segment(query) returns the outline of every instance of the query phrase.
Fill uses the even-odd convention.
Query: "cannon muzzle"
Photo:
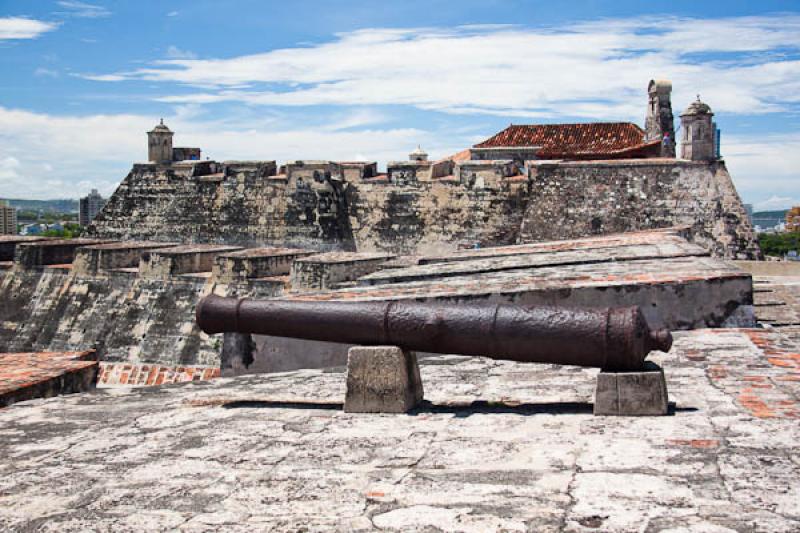
[[[362,302],[259,300],[228,298],[212,295],[201,300],[196,309],[197,324],[206,333],[236,332],[361,345],[396,345],[412,351],[479,356],[505,360],[597,367],[612,371],[641,370],[649,352],[653,350],[668,351],[672,343],[671,335],[667,329],[651,330],[638,306],[614,308],[567,308],[476,303],[453,304],[407,301]]]

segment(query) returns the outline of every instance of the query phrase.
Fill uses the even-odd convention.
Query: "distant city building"
[[[46,226],[42,224],[34,223],[35,224],[30,224],[23,226],[21,233],[23,235],[33,235],[33,236],[41,234],[42,232],[46,230]]]
[[[800,232],[800,206],[796,206],[787,211],[785,219],[785,227],[786,231],[796,232]]]
[[[8,201],[4,200],[0,200],[0,234],[8,235],[11,234],[17,234],[17,212],[15,208],[9,206]]]
[[[90,194],[80,199],[79,216],[79,224],[82,226],[88,226],[94,219],[97,214],[101,211],[107,201],[100,195],[96,189],[92,189]]]

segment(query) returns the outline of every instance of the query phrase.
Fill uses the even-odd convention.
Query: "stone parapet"
[[[292,290],[296,291],[319,290],[332,288],[338,283],[354,280],[361,276],[377,270],[382,263],[396,257],[392,255],[378,252],[331,252],[298,258],[294,261],[291,271],[291,282]]]
[[[315,254],[317,252],[301,249],[264,247],[219,254],[214,260],[213,273],[218,283],[228,283],[251,279],[286,275],[290,273],[292,264],[298,258]]]
[[[43,241],[54,240],[53,238],[33,236],[7,235],[0,235],[0,262],[6,262],[13,261],[15,256],[15,251],[18,245]]]
[[[77,250],[72,271],[79,275],[93,275],[103,271],[122,269],[138,268],[140,263],[142,254],[147,250],[162,249],[178,245],[171,243],[165,243],[128,241],[104,244],[85,246]]]
[[[17,268],[25,269],[51,265],[72,264],[78,249],[84,246],[112,243],[112,240],[94,239],[54,239],[20,244],[16,246],[14,261]]]
[[[184,245],[145,251],[142,255],[139,269],[141,277],[151,279],[166,279],[179,275],[212,272],[215,257],[222,253],[240,250],[242,248],[230,246],[197,244],[195,245]]]

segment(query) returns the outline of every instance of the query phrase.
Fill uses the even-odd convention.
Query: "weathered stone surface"
[[[708,249],[715,256],[736,259],[749,259],[761,257],[753,229],[731,179],[723,162],[697,162],[668,159],[650,160],[563,162],[529,162],[531,175],[531,197],[537,201],[529,203],[521,229],[521,242],[576,238],[594,234],[602,234],[680,225],[691,226],[694,241]]]
[[[382,263],[394,258],[393,255],[377,252],[330,252],[298,258],[291,266],[291,288],[296,291],[319,290],[332,289],[340,282],[355,280],[378,269]]]
[[[668,393],[663,369],[649,361],[644,370],[635,372],[610,372],[602,371],[598,374],[594,405],[594,415],[629,416],[659,416],[668,414]]]
[[[423,400],[423,389],[416,354],[402,349],[396,346],[353,346],[348,352],[347,375],[347,387],[344,405],[344,411],[351,413],[406,413]]]
[[[709,327],[734,326],[750,327],[755,324],[752,305],[752,281],[750,275],[730,264],[710,257],[677,257],[652,260],[611,261],[560,266],[544,266],[498,270],[496,264],[488,272],[462,273],[444,278],[437,277],[307,294],[289,294],[282,298],[297,300],[368,300],[408,299],[454,301],[481,299],[495,302],[528,305],[556,305],[597,307],[631,305],[639,305],[651,325],[663,325],[673,330]],[[469,269],[468,261],[455,263],[455,269]],[[416,267],[410,267],[411,272],[420,272]],[[396,276],[403,277],[403,272],[394,272]]]
[[[347,379],[343,371],[308,370],[284,374],[260,375],[137,389],[99,389],[93,393],[24,402],[0,410],[0,529],[7,531],[253,530],[370,531],[377,529],[448,531],[729,531],[794,532],[800,529],[799,387],[797,345],[767,330],[700,330],[678,334],[672,352],[651,357],[666,370],[674,417],[593,417],[591,404],[597,372],[591,370],[447,356],[419,360],[427,400],[411,415],[360,415],[341,411]]]
[[[237,244],[248,246],[293,246],[317,250],[382,251],[397,254],[428,254],[478,245],[482,247],[562,239],[679,225],[690,225],[697,242],[719,257],[750,258],[760,254],[753,232],[727,170],[722,162],[695,162],[670,159],[635,159],[631,160],[575,162],[527,161],[522,169],[510,161],[460,161],[406,162],[393,166],[388,176],[374,176],[371,165],[325,161],[289,161],[277,175],[274,162],[186,162],[168,167],[136,164],[88,231],[88,235],[105,238]],[[443,176],[440,167],[454,173]]]
[[[254,360],[255,345],[252,335],[245,333],[227,332],[223,334],[223,343],[221,352],[220,371],[223,376],[243,374],[247,372]]]

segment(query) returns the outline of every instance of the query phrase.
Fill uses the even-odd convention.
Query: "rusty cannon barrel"
[[[602,308],[567,308],[476,303],[449,304],[408,301],[359,302],[260,300],[229,298],[212,295],[203,299],[197,306],[196,315],[199,327],[208,334],[231,332],[256,334],[361,345],[396,345],[412,351],[479,356],[496,359],[593,367],[614,371],[642,369],[647,355],[652,350],[669,351],[673,339],[667,329],[651,330],[638,307]]]

